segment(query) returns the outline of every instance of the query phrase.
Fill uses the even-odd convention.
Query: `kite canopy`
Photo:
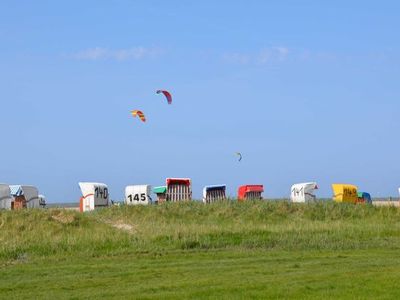
[[[138,110],[132,110],[131,113],[133,117],[134,117],[138,116],[142,122],[146,122],[146,120],[145,116],[142,111]]]
[[[236,154],[239,158],[238,161],[240,162],[242,159],[242,154],[240,152],[236,152]]]
[[[156,93],[158,94],[162,94],[166,97],[168,104],[172,104],[172,97],[170,93],[171,92],[169,92],[165,90],[157,90]]]

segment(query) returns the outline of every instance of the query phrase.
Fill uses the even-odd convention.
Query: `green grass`
[[[247,203],[227,202],[205,206],[201,203],[169,203],[165,205],[142,207],[115,207],[84,214],[60,209],[0,212],[0,298],[161,298],[165,299],[188,298],[226,299],[271,298],[305,298],[309,299],[334,298],[399,298],[400,292],[396,287],[400,279],[400,210],[392,207],[378,207],[321,202],[312,204],[292,204],[283,201],[275,202],[256,201]]]

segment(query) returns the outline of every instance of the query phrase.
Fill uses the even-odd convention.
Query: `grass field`
[[[309,204],[292,204],[283,201],[275,202],[258,201],[245,203],[227,202],[205,206],[201,203],[169,203],[164,205],[143,207],[115,207],[84,214],[60,209],[0,212],[0,298],[8,299],[35,298],[67,299],[94,298],[161,298],[165,299],[188,298],[224,299],[273,298],[290,298],[323,299],[346,298],[395,299],[400,297],[400,291],[397,287],[400,280],[400,209],[393,207],[377,207],[361,205],[349,205],[324,202]]]

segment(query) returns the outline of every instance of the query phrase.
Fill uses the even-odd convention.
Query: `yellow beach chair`
[[[333,194],[334,192],[333,200],[337,202],[353,203],[357,203],[358,199],[357,186],[349,184],[332,184]]]

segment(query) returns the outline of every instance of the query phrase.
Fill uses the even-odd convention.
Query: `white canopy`
[[[5,184],[0,184],[0,209],[6,209],[10,210],[11,208],[11,203],[13,198],[12,198],[9,185]]]
[[[109,206],[109,194],[108,187],[105,183],[85,182],[78,182],[82,193],[82,202],[83,200],[82,210],[85,211],[93,210],[97,207],[104,206]]]
[[[312,201],[316,199],[316,197],[314,194],[314,190],[318,189],[317,183],[315,182],[306,182],[308,183],[304,183],[294,184],[291,188],[291,194],[290,198],[292,202],[303,202]]]
[[[152,189],[151,185],[130,185],[125,188],[125,204],[130,205],[147,205],[151,203],[152,202],[151,195]]]
[[[26,200],[27,206],[27,208],[40,208],[40,204],[39,193],[37,188],[33,186],[21,186]]]
[[[226,199],[226,186],[225,184],[223,184],[218,185],[213,185],[205,186],[203,189],[203,201],[204,203],[208,203],[220,200],[222,200]]]

